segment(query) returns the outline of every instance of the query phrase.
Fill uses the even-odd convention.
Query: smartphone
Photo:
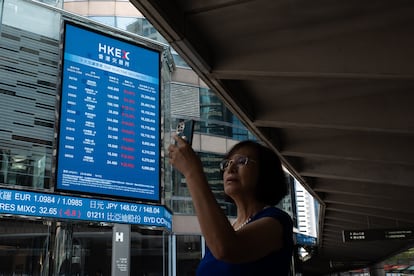
[[[194,120],[183,120],[185,121],[180,121],[177,126],[176,131],[177,135],[184,139],[188,144],[192,145],[194,128]]]

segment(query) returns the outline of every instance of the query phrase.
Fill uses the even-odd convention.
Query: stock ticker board
[[[71,196],[15,190],[0,189],[0,214],[20,215],[36,217],[42,217],[63,220],[67,219],[74,220],[130,224],[159,227],[172,231],[172,214],[166,207],[158,205],[130,203],[130,202],[115,201]]]

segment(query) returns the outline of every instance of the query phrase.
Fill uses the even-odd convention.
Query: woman
[[[286,179],[279,158],[274,152],[258,143],[251,141],[244,141],[235,145],[228,153],[220,166],[223,173],[224,189],[225,194],[233,200],[237,208],[237,217],[232,225],[216,201],[206,179],[200,160],[190,146],[182,138],[175,136],[176,145],[169,145],[169,163],[184,175],[191,195],[202,233],[207,245],[206,253],[197,270],[197,276],[244,275],[289,275],[293,244],[292,237],[292,221],[289,215],[274,206],[287,194],[287,188]]]

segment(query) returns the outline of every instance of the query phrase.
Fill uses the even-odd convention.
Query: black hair
[[[250,140],[246,140],[240,142],[233,146],[225,156],[225,158],[229,158],[234,153],[240,149],[247,147],[253,149],[257,155],[256,160],[258,164],[258,180],[256,186],[256,199],[261,202],[267,205],[277,205],[288,193],[288,182],[279,157],[273,150],[257,142]]]

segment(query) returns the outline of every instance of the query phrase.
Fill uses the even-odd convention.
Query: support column
[[[370,267],[369,270],[371,276],[385,276],[384,266],[383,262],[379,263],[378,263]]]
[[[71,268],[72,246],[73,228],[72,224],[59,222],[56,222],[56,229],[54,237],[53,258],[53,275],[63,276],[67,276],[71,275]]]

